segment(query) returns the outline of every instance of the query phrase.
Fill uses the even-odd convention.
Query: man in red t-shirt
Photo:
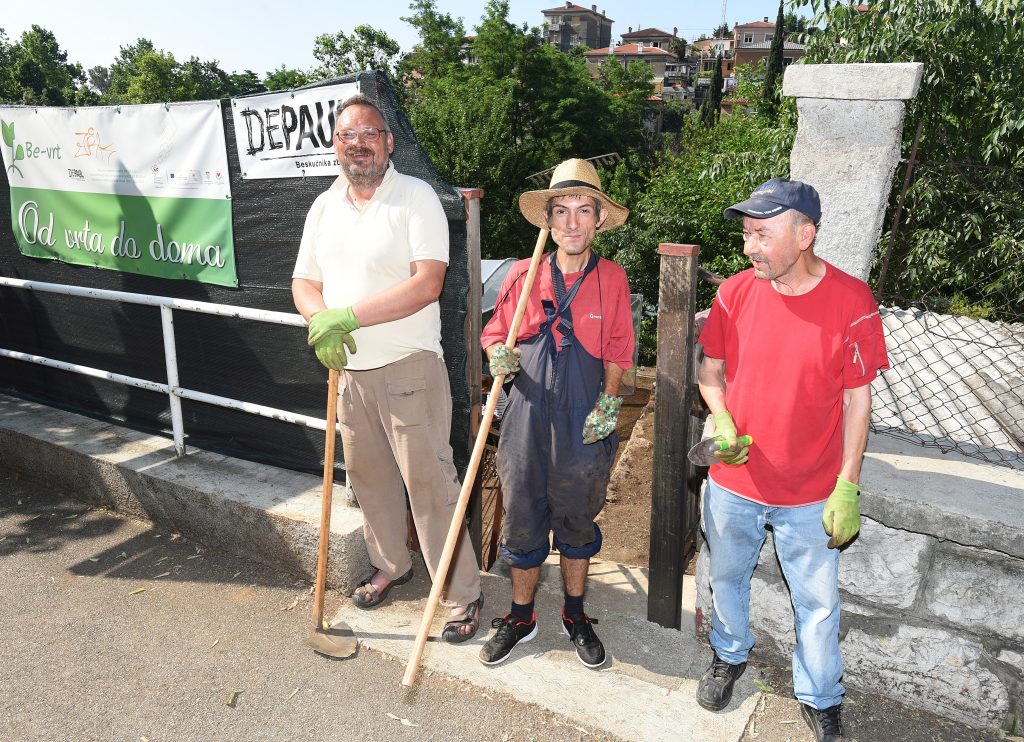
[[[623,372],[632,366],[634,336],[626,274],[620,266],[593,253],[590,246],[597,232],[622,225],[629,211],[606,196],[592,164],[573,158],[554,168],[550,188],[522,194],[519,210],[533,225],[549,230],[558,250],[544,257],[536,273],[514,351],[505,345],[530,261],[518,261],[506,276],[492,317],[481,335],[492,375],[517,374],[502,417],[497,462],[505,506],[501,555],[511,566],[512,604],[510,613],[491,622],[496,630],[481,650],[480,661],[491,666],[506,660],[514,647],[537,634],[534,597],[542,563],[549,554],[551,532],[558,550],[565,591],[562,625],[583,665],[594,668],[606,662],[605,650],[583,608],[589,561],[601,548],[602,536],[594,520],[602,508],[618,439],[614,432],[621,401],[618,392]]]
[[[699,388],[715,419],[716,436],[730,445],[710,471],[703,508],[713,599],[711,643],[716,656],[698,686],[697,699],[701,706],[716,711],[726,707],[754,642],[748,621],[750,580],[769,527],[773,532],[775,548],[793,597],[797,640],[793,661],[794,690],[806,719],[819,740],[843,740],[840,717],[842,662],[839,651],[838,549],[859,532],[859,479],[871,408],[870,381],[888,364],[879,309],[867,285],[817,257],[812,250],[821,213],[818,193],[806,183],[776,177],[757,188],[748,199],[724,211],[727,218],[743,218],[744,252],[753,266],[721,284],[700,338],[705,356],[699,372]],[[737,440],[740,433],[753,437],[749,447]]]

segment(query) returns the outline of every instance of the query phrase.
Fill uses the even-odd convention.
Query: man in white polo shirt
[[[355,606],[367,609],[381,605],[393,587],[408,581],[413,573],[407,542],[406,489],[425,562],[433,577],[461,489],[449,444],[452,399],[440,339],[439,298],[448,264],[448,222],[435,191],[424,181],[397,172],[389,160],[395,141],[381,112],[369,98],[358,94],[337,105],[334,147],[344,175],[314,201],[306,220],[292,283],[294,305],[309,323],[309,341],[322,365],[341,371],[339,410],[346,471],[364,516],[364,536],[374,572],[351,596]],[[466,641],[476,633],[482,601],[478,564],[465,528],[453,559],[446,597],[453,610],[442,636],[451,643]]]

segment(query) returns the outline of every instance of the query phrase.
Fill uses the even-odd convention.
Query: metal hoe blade
[[[334,658],[348,658],[356,653],[358,646],[358,642],[351,628],[345,622],[339,622],[326,629],[312,630],[306,639],[306,643],[318,654]]]

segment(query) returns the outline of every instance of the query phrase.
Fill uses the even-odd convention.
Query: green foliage
[[[629,275],[631,290],[644,294],[647,314],[655,313],[658,294],[659,268],[658,243],[667,242],[701,245],[700,264],[710,270],[727,276],[747,267],[737,222],[724,219],[723,209],[747,196],[756,185],[774,176],[788,174],[788,147],[793,133],[781,138],[777,128],[763,117],[724,117],[713,128],[707,128],[697,119],[689,119],[678,139],[678,153],[667,157],[647,172],[635,173],[636,162],[623,162],[609,182],[609,193],[632,209],[625,226],[598,237],[599,249],[620,263]],[[641,341],[642,363],[653,363],[656,353],[653,343],[655,324],[648,318]],[[710,305],[715,287],[701,283],[698,293],[698,307]]]
[[[110,68],[103,66],[94,66],[87,71],[89,83],[96,92],[100,95],[104,94],[109,87],[111,82],[111,77]]]
[[[30,30],[23,33],[19,42],[8,47],[6,51],[9,74],[7,83],[12,102],[33,105],[46,105],[63,106],[89,102],[88,94],[79,95],[79,88],[86,80],[81,65],[68,62],[67,52],[61,49],[53,33],[33,23]]]
[[[400,64],[401,78],[414,83],[413,68],[420,75],[428,77],[439,77],[459,67],[464,60],[463,46],[466,40],[465,29],[461,19],[455,19],[449,14],[442,14],[437,9],[435,0],[415,0],[410,4],[411,16],[401,18],[407,23],[415,27],[419,33],[420,41],[413,50]]]
[[[508,22],[509,3],[490,0],[477,31],[472,51],[479,64],[452,66],[442,75],[422,75],[406,109],[419,139],[446,181],[485,189],[482,217],[482,253],[486,258],[526,255],[534,243],[537,231],[523,219],[516,206],[520,192],[534,187],[525,180],[531,174],[551,167],[568,157],[587,157],[614,152],[646,151],[650,145],[643,123],[652,87],[649,64],[608,67],[600,80],[592,80],[581,57],[561,53],[543,41],[535,30]]]
[[[764,83],[761,100],[764,114],[770,117],[774,116],[780,100],[781,91],[780,87],[783,71],[784,25],[784,13],[783,0],[780,0],[775,28],[770,49],[766,62]]]
[[[332,34],[318,35],[314,41],[313,55],[320,64],[312,73],[313,78],[327,79],[363,70],[379,70],[391,75],[395,74],[395,62],[401,50],[397,42],[384,31],[365,24],[355,27],[351,36],[342,31]]]
[[[730,28],[727,23],[723,22],[713,30],[712,35],[713,38],[726,38],[731,36],[731,32]]]
[[[276,69],[267,73],[263,80],[263,84],[268,91],[285,90],[298,88],[303,86],[311,81],[309,75],[303,71],[298,69],[290,69],[283,65]]]
[[[1024,306],[1024,265],[1019,258],[1024,248],[1024,208],[1019,197],[1024,185],[1024,70],[1019,51],[1024,45],[1024,17],[1002,0],[937,0],[911,5],[895,0],[877,0],[868,13],[857,13],[845,5],[820,9],[816,21],[826,28],[808,37],[807,62],[923,62],[924,74],[918,95],[909,105],[904,127],[904,152],[908,153],[918,125],[922,132],[913,183],[907,195],[907,208],[884,290],[913,301],[925,296],[932,307],[950,309],[955,301],[960,306],[994,306],[995,317],[1020,319]],[[888,248],[889,234],[881,242]]]
[[[700,107],[700,121],[707,128],[713,127],[719,119],[723,96],[724,78],[722,72],[722,57],[720,53],[716,58],[716,63],[712,75],[708,94]]]

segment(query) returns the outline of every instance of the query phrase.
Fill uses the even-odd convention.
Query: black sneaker
[[[497,630],[488,640],[481,649],[478,657],[482,663],[488,665],[496,665],[504,661],[518,644],[528,642],[538,634],[535,612],[529,622],[520,621],[510,614],[502,618],[496,618],[492,620],[491,626]]]
[[[816,742],[841,742],[847,739],[843,733],[840,717],[841,703],[825,709],[817,709],[801,702],[801,713],[815,735]]]
[[[735,682],[745,672],[746,662],[736,665],[730,664],[721,659],[716,653],[709,669],[704,673],[699,682],[696,696],[698,704],[703,708],[713,711],[720,711],[728,705],[731,699]]]
[[[606,660],[606,654],[602,643],[593,630],[592,625],[599,622],[595,619],[591,619],[584,613],[575,621],[571,618],[567,617],[563,608],[562,617],[562,628],[575,647],[577,656],[582,664],[590,668],[595,668],[604,664]]]

